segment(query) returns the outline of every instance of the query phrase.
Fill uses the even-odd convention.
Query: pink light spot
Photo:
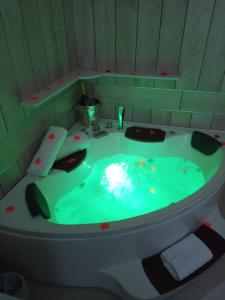
[[[167,76],[169,74],[166,72],[160,72],[160,76]]]
[[[107,222],[103,222],[105,223],[101,223],[100,226],[101,229],[104,230],[109,228],[109,223]]]
[[[80,140],[80,135],[79,134],[75,134],[73,138],[75,139],[73,140],[77,140],[75,141]]]
[[[35,164],[38,165],[40,165],[42,161],[42,159],[40,158],[36,158],[35,160]]]
[[[155,172],[157,168],[155,167],[157,166],[151,166],[151,171],[154,172]]]
[[[64,79],[60,79],[56,81],[60,84],[62,84],[66,81]]]
[[[53,88],[49,86],[45,88],[47,91],[48,89],[48,91],[53,89]]]
[[[10,206],[6,207],[5,211],[8,213],[11,213],[15,211],[15,207],[13,206]]]
[[[35,101],[39,99],[39,97],[34,95],[35,96],[31,96],[30,99],[33,101]]]
[[[55,134],[52,133],[48,135],[48,140],[54,140],[56,138]]]
[[[155,131],[154,130],[150,130],[149,133],[150,134],[155,134]]]
[[[139,161],[138,164],[140,166],[145,166],[146,162],[145,164],[145,161]]]
[[[149,193],[155,194],[156,193],[156,189],[153,187],[151,187],[149,191],[151,192]]]
[[[73,73],[73,76],[77,77],[78,75],[79,77],[81,73],[80,72],[77,72]]]
[[[71,158],[66,161],[67,164],[71,164],[77,161],[77,159],[75,158]]]
[[[140,133],[140,130],[138,129],[135,130],[136,133]]]
[[[223,146],[225,146],[225,141],[222,142]]]
[[[205,226],[205,227],[212,228],[212,224],[206,220],[202,220],[201,223],[201,224]]]

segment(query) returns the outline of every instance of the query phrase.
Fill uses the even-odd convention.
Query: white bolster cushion
[[[194,234],[191,234],[178,242],[161,253],[160,256],[163,264],[175,280],[179,281],[185,278],[191,274],[212,259],[213,255],[209,248]]]
[[[61,127],[57,127],[51,126],[53,127],[50,127],[45,136],[29,167],[27,171],[28,174],[30,174],[38,176],[47,176],[53,165],[56,159],[57,155],[65,140],[67,135],[67,130]]]
[[[83,150],[89,147],[90,144],[89,139],[86,134],[87,133],[82,132],[78,132],[80,133],[75,133],[71,135],[67,136],[64,143],[62,147],[57,155],[57,160],[58,160],[67,156],[75,152]]]

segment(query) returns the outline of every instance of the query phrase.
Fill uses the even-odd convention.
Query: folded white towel
[[[54,163],[58,153],[63,144],[68,133],[66,129],[60,127],[56,127],[52,126],[53,127],[50,127],[45,136],[42,142],[31,163],[27,171],[27,173],[34,175],[41,176],[47,176]]]
[[[213,255],[209,248],[194,234],[190,234],[190,235],[186,237],[172,246],[162,252],[160,256],[163,264],[174,278],[178,281],[183,279],[191,274],[202,266],[210,260],[212,259]]]
[[[58,160],[67,156],[77,151],[83,150],[89,147],[90,141],[89,143],[89,139],[86,134],[87,133],[81,132],[77,133],[74,133],[68,136],[67,137],[62,146],[57,156],[57,160]]]

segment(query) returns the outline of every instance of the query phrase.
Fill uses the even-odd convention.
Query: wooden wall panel
[[[209,34],[208,41],[204,58],[202,68],[201,74],[198,86],[198,90],[215,91],[220,91],[221,86],[223,79],[225,67],[225,41],[224,43],[225,35],[225,0],[217,0],[213,16]]]
[[[21,179],[21,175],[19,167],[17,162],[16,161],[12,163],[11,163],[7,169],[1,174],[0,175],[0,186],[2,190],[2,191],[5,195],[12,187],[16,185],[17,182]]]
[[[144,108],[153,109],[151,108],[166,109],[179,109],[180,105],[181,96],[182,92],[175,90],[155,89],[138,87],[126,86],[116,86],[118,85],[111,86],[99,85],[95,85],[95,97],[99,98],[103,103],[103,105],[108,103],[115,104],[123,104],[129,107]]]
[[[33,93],[36,89],[30,56],[27,43],[26,37],[24,33],[24,25],[23,20],[21,14],[20,4],[19,0],[14,0],[12,5],[11,1],[6,0],[2,0],[0,3],[0,10],[2,15],[5,31],[7,36],[7,40],[9,44],[9,49],[15,72],[17,81],[19,85],[21,97],[25,97]]]
[[[210,24],[214,7],[215,0],[189,0],[186,22],[181,55],[179,67],[179,71],[182,75],[181,80],[177,81],[176,88],[181,89],[190,89],[195,90],[197,86],[204,53],[206,45],[208,34]]]
[[[135,71],[135,66],[136,44],[136,36],[138,4],[138,0],[117,0],[116,3],[116,69],[120,71],[126,71],[131,72]]]
[[[177,111],[173,111],[171,115],[170,125],[173,126],[185,127],[189,127],[191,119],[191,113],[187,112]]]
[[[101,114],[100,114],[102,118],[111,119],[117,119],[116,112],[115,114],[116,106],[117,105],[111,104],[106,104],[108,105],[103,105],[101,108]]]
[[[139,2],[138,26],[137,33],[137,40],[136,63],[136,71],[149,74],[155,72],[156,68],[157,52],[159,39],[160,23],[162,4],[162,0],[154,0],[152,1],[144,0]]]
[[[213,115],[207,114],[197,113],[193,113],[192,116],[191,120],[190,127],[195,128],[199,128],[210,129],[210,128],[212,121]]]
[[[225,76],[224,74],[223,81],[221,87],[221,92],[224,92],[225,94]]]
[[[74,108],[78,99],[80,98],[80,89],[79,85],[76,85],[74,88],[67,91],[58,98],[54,103],[54,116],[55,120],[59,120],[67,113],[72,110],[74,110]]]
[[[64,113],[64,115],[61,119],[57,120],[54,121],[54,125],[57,126],[61,126],[69,130],[75,123],[78,119],[77,120],[77,115],[75,111],[73,110],[68,111],[65,115]]]
[[[63,12],[63,8],[61,0],[51,0],[51,4],[52,8],[54,25],[55,29],[56,42],[58,55],[60,75],[63,76],[69,73],[69,60],[68,55],[67,44],[65,26],[65,21]]]
[[[143,109],[136,109],[134,110],[133,111],[133,116],[132,121],[137,122],[144,123],[148,123],[146,124],[150,123],[151,112],[149,108],[149,110]]]
[[[151,123],[156,124],[169,125],[170,123],[171,117],[171,113],[170,111],[162,110],[153,109],[152,112],[151,119]]]
[[[185,110],[189,111],[202,113],[211,114],[225,115],[225,99],[224,94],[219,93],[215,93],[209,92],[210,93],[202,92],[198,92],[184,91],[182,101],[181,107],[180,109],[185,111]]]
[[[78,66],[77,47],[76,35],[75,26],[74,6],[74,0],[67,0],[65,1],[61,0],[64,13],[65,26],[66,34],[66,38],[68,54],[69,67],[70,71],[71,71],[75,70]]]
[[[38,90],[42,89],[49,81],[49,77],[48,74],[46,57],[44,49],[42,35],[41,31],[40,20],[38,12],[36,0],[24,0],[20,2],[22,15],[23,20],[25,29],[25,35],[27,40],[29,52],[30,54],[35,81],[37,89]]]
[[[212,129],[225,130],[225,116],[214,116],[212,121],[211,128]]]
[[[75,14],[76,33],[77,43],[77,49],[79,64],[82,68],[87,69],[95,69],[96,67],[95,35],[94,22],[94,4],[93,0],[74,0]]]
[[[30,145],[34,140],[39,138],[54,121],[53,109],[51,105],[44,110],[43,110],[38,114],[32,115],[32,117],[28,119],[20,126],[16,130],[12,131],[1,140],[0,157],[0,170],[6,169],[11,162],[17,160],[23,153],[26,148],[30,146]],[[14,149],[14,151],[11,150]]]
[[[221,92],[224,92],[225,93],[225,75],[223,76],[223,81],[221,86]],[[225,74],[225,73],[224,73]]]
[[[50,82],[52,82],[56,79],[60,77],[60,68],[56,41],[53,17],[50,0],[37,0],[38,9],[39,13],[41,26],[42,36],[44,46],[47,62],[47,67],[50,80]]]
[[[0,138],[6,134],[7,130],[6,123],[5,125],[5,120],[4,120],[1,108],[0,109]]]
[[[159,47],[158,49],[157,66],[156,70],[158,74],[163,71],[172,74],[176,74],[178,69],[179,59],[180,55],[186,15],[188,0],[164,0],[163,5],[161,21],[160,34]],[[175,82],[173,81],[166,81],[156,80],[154,87],[170,88],[174,88]]]
[[[24,112],[22,108],[18,104],[20,94],[16,78],[15,76],[14,67],[13,67],[7,40],[1,15],[0,13],[0,73],[0,100],[1,108],[6,124],[8,130],[14,127],[24,119]]]
[[[98,69],[109,70],[115,70],[115,0],[94,0],[95,25],[95,29],[96,49],[96,65]]]

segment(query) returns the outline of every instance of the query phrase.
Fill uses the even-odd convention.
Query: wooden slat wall
[[[70,72],[78,67],[92,69],[98,69],[134,72],[166,72],[171,73],[181,72],[181,79],[177,81],[145,80],[129,78],[105,78],[90,81],[89,87],[104,103],[102,114],[106,117],[115,118],[117,106],[121,104],[126,106],[126,119],[161,124],[225,130],[225,0],[65,0],[12,0],[0,0],[0,144],[0,196],[8,190],[23,175],[30,159],[47,127],[52,124],[70,127],[76,118],[73,107],[80,94],[79,88],[75,87],[31,114],[27,114],[19,104],[22,98],[27,97]],[[29,158],[26,162],[25,155]]]
[[[76,31],[77,49],[79,65],[83,68],[90,69],[96,69],[96,48],[95,37],[94,14],[94,0],[74,0],[75,17]]]
[[[80,90],[76,85],[65,93],[39,109],[31,113],[26,113],[19,103],[23,97],[27,97],[75,69],[78,65],[77,54],[74,0],[16,0],[12,1],[0,0],[0,7],[0,119],[0,199],[24,175],[33,155],[40,143],[41,138],[50,125],[58,125],[70,128],[77,118],[73,108],[80,96]]]

